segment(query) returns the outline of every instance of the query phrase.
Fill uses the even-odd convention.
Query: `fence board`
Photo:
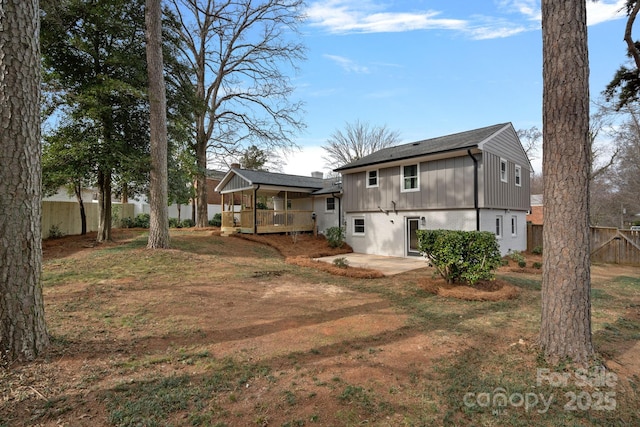
[[[48,238],[52,226],[56,226],[64,235],[79,235],[81,232],[81,224],[79,204],[76,202],[50,201],[43,201],[41,222],[43,239]],[[84,203],[85,212],[87,221],[87,232],[97,231],[99,214],[97,203]],[[135,207],[131,204],[125,204],[113,203],[113,212],[120,218],[128,217],[132,219]]]
[[[527,249],[530,253],[534,248],[543,246],[543,240],[542,236],[543,232],[543,225],[539,224],[533,224],[529,222],[527,225]]]
[[[640,232],[607,227],[590,227],[591,251],[591,261],[595,263],[606,263],[636,265],[640,265]],[[537,246],[542,246],[542,237],[543,225],[538,225],[528,224],[527,235],[527,249],[530,251]]]

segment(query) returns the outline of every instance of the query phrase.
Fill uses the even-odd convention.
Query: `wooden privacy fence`
[[[640,265],[640,231],[624,230],[620,230],[616,228],[604,227],[591,227],[590,231],[591,241],[591,261],[595,263],[609,263],[635,265]],[[527,231],[527,249],[530,251],[537,247],[542,247],[542,237],[543,225],[534,225],[529,223]]]

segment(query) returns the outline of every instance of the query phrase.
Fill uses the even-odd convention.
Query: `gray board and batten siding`
[[[478,208],[528,210],[530,201],[529,191],[530,163],[513,127],[510,122],[479,129],[402,145],[381,150],[336,170],[343,174],[344,206],[346,212],[372,212],[381,210],[452,209],[466,209],[474,207],[474,163],[468,152],[472,152],[478,163]],[[401,192],[401,166],[419,163],[419,191]],[[367,171],[378,170],[378,187],[367,188]],[[508,180],[504,183],[500,178],[500,163],[502,158],[507,161]],[[521,186],[516,186],[514,180],[516,164],[521,168]]]
[[[347,212],[362,212],[394,209],[392,201],[396,202],[395,209],[399,210],[411,210],[427,208],[442,209],[474,208],[474,200],[473,163],[470,157],[457,157],[419,163],[419,179],[420,191],[401,192],[401,166],[385,167],[378,168],[378,187],[366,188],[366,171],[343,175],[344,207]]]

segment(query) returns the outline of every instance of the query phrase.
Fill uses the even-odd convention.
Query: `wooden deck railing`
[[[314,224],[312,216],[312,211],[308,210],[256,210],[256,217],[257,233],[273,233],[297,231],[312,231]],[[222,212],[222,227],[223,231],[233,229],[238,230],[243,233],[252,233],[254,225],[253,220],[253,211],[249,210],[239,212]]]

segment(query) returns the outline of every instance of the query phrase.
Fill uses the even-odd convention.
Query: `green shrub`
[[[493,271],[501,265],[501,257],[497,242],[493,233],[477,231],[431,230],[417,230],[420,251],[427,256],[441,276],[449,283],[462,282],[472,285],[481,280],[490,280],[495,278]]]
[[[120,224],[121,228],[131,228],[135,227],[134,222],[135,222],[133,218],[127,217],[125,217],[121,219]]]
[[[344,229],[340,227],[331,227],[326,230],[326,236],[328,243],[331,248],[339,248],[343,246],[344,242]]]
[[[137,216],[136,214],[136,218],[134,221],[136,227],[139,228],[149,228],[149,224],[151,221],[151,215],[147,214],[138,214]]]
[[[190,218],[182,220],[181,224],[180,224],[182,228],[187,228],[194,227],[195,225],[194,221],[191,219]]]
[[[524,260],[520,260],[522,261],[518,261],[518,266],[521,268],[525,268],[526,266],[526,261]]]
[[[149,228],[150,220],[150,215],[145,213],[141,213],[143,214],[138,214],[134,219],[126,217],[121,219],[120,223],[122,228]]]
[[[532,264],[533,268],[537,269],[541,269],[542,267],[542,263],[538,262],[535,262]]]
[[[349,264],[347,259],[344,257],[338,257],[340,258],[335,258],[333,261],[334,266],[341,268],[347,268]]]
[[[531,252],[533,253],[531,254],[541,255],[543,253],[543,249],[541,245],[534,247]]]
[[[54,224],[50,226],[48,234],[48,238],[51,239],[56,239],[64,237],[65,234],[62,231],[57,225]]]
[[[520,251],[509,251],[508,255],[507,255],[511,260],[515,262],[519,265],[522,262],[526,260]]]
[[[212,219],[210,220],[209,221],[209,225],[212,226],[216,227],[220,227],[222,222],[222,218],[221,213],[216,213]]]
[[[180,220],[179,222],[178,218],[169,218],[169,227],[172,228],[179,228],[181,227]]]
[[[150,215],[146,213],[142,213],[137,215],[134,220],[134,227],[139,228],[149,228],[150,224]]]

